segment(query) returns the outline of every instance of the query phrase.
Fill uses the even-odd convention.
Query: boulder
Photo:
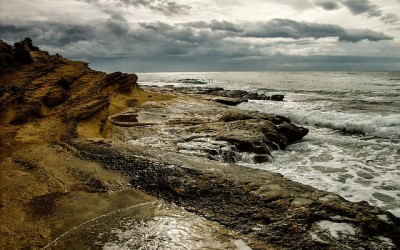
[[[270,99],[273,101],[283,101],[284,97],[284,95],[278,94],[274,94],[276,95],[272,95]]]
[[[47,92],[46,95],[42,98],[42,102],[48,107],[54,107],[63,103],[66,99],[67,98],[65,90],[61,87],[57,86],[58,87],[54,87]]]

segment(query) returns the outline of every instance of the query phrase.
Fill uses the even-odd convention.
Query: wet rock
[[[324,249],[363,248],[368,249],[372,246],[384,246],[389,249],[397,249],[400,245],[400,219],[387,212],[364,203],[353,203],[345,200],[334,194],[317,190],[308,186],[284,179],[282,176],[263,171],[250,169],[232,164],[217,163],[203,159],[201,164],[193,163],[189,161],[182,162],[182,156],[157,157],[155,152],[148,149],[132,148],[126,147],[122,144],[112,144],[104,145],[104,142],[76,140],[70,143],[75,146],[82,157],[102,163],[105,167],[121,171],[132,178],[131,184],[141,189],[184,207],[200,215],[218,222],[243,234],[268,243],[279,249],[283,248],[298,249]],[[251,179],[251,186],[247,184]]]
[[[257,100],[268,100],[271,98],[270,97],[264,94],[253,93],[242,90],[215,90],[217,91],[213,91],[210,93],[209,94],[227,97],[234,98]]]
[[[236,106],[241,103],[243,102],[247,102],[247,99],[230,98],[218,97],[220,98],[213,98],[212,100],[218,103],[219,103],[230,106]]]
[[[191,94],[203,94],[222,97],[238,99],[247,100],[251,99],[252,100],[270,100],[270,97],[264,94],[255,93],[253,92],[249,92],[242,90],[226,90],[222,88],[211,88],[191,87],[179,87],[177,88],[173,89],[182,93]]]
[[[270,149],[263,141],[259,139],[252,136],[245,135],[241,136],[237,136],[239,135],[233,133],[229,134],[223,134],[216,137],[216,140],[226,141],[235,146],[236,149],[241,152],[249,152],[259,154],[269,154],[271,150]]]
[[[262,163],[271,161],[271,157],[269,155],[265,154],[261,155],[256,155],[253,157],[254,163]]]
[[[274,94],[276,95],[271,95],[271,98],[269,98],[273,101],[283,101],[284,97],[284,95],[278,94]]]
[[[281,134],[286,137],[289,143],[295,142],[301,140],[304,136],[308,134],[309,130],[308,129],[303,127],[299,127],[295,125],[288,122],[284,122],[286,123],[279,124],[276,129],[279,134]]]
[[[203,79],[202,79],[186,78],[184,79],[179,79],[178,82],[183,83],[198,84],[207,84],[207,81]]]

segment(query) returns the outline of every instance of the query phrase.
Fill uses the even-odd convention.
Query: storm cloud
[[[377,16],[381,16],[382,12],[377,5],[373,4],[370,0],[346,0],[341,2],[344,5],[354,14],[356,15],[361,14],[366,14],[371,17]]]
[[[315,2],[316,6],[322,7],[324,9],[329,11],[339,9],[341,7],[338,3],[337,1],[325,0],[319,0]]]
[[[111,13],[114,12],[113,8],[118,7],[116,8],[123,7],[131,7],[129,6],[148,8],[148,9],[162,13],[167,16],[174,15],[188,14],[191,8],[189,5],[184,5],[173,1],[159,0],[109,0],[105,1],[97,0],[80,0],[89,3],[96,7],[101,9],[107,13]]]
[[[338,37],[338,41],[353,42],[358,42],[362,40],[375,41],[394,39],[380,32],[375,32],[371,30],[363,30],[359,29],[351,30],[347,30],[337,25],[319,24],[313,23],[299,22],[287,19],[274,19],[270,21],[262,23],[251,23],[247,25],[248,28],[244,35],[248,37],[269,38],[290,38],[295,39],[308,38],[312,38],[316,39],[330,37]]]
[[[215,2],[206,0],[191,2],[190,6],[182,0],[76,0],[75,5],[69,1],[70,10],[62,9],[63,3],[47,0],[28,3],[22,0],[13,0],[16,2],[3,2],[11,14],[0,13],[0,38],[12,44],[29,35],[37,46],[52,53],[59,53],[67,57],[91,61],[112,58],[112,66],[116,60],[135,62],[132,71],[136,68],[147,71],[151,68],[155,70],[190,70],[203,70],[207,67],[216,70],[242,69],[241,70],[261,69],[263,65],[272,65],[271,60],[279,61],[284,65],[294,65],[299,68],[302,63],[282,63],[287,60],[295,60],[313,61],[331,58],[354,58],[353,63],[362,63],[358,58],[388,58],[399,57],[397,29],[398,16],[389,12],[395,9],[392,2],[385,9],[378,6],[374,0],[338,0],[311,0],[300,2],[271,0],[267,2],[260,0],[248,0],[252,3],[235,1]],[[24,5],[29,5],[29,18],[24,18],[19,14],[25,12]],[[50,6],[47,14],[42,15],[44,6]],[[313,14],[316,17],[301,21]],[[353,23],[347,22],[353,18],[358,22]],[[332,61],[325,64],[332,65]]]
[[[344,6],[354,15],[365,15],[371,18],[376,17],[380,17],[380,20],[387,24],[394,24],[398,22],[400,18],[396,14],[390,13],[384,13],[379,6],[375,4],[370,0],[341,0],[337,1],[329,0],[315,0],[315,5],[321,7],[325,10],[330,11],[339,9]]]
[[[71,54],[91,53],[108,55],[113,53],[120,54],[159,56],[216,56],[220,55],[236,57],[240,55],[255,56],[260,56],[271,52],[270,44],[276,45],[277,42],[266,43],[254,41],[253,39],[287,39],[291,45],[303,46],[306,41],[308,46],[315,42],[306,40],[311,39],[316,40],[326,38],[335,39],[339,42],[349,42],[356,43],[364,40],[372,42],[394,39],[392,37],[380,32],[364,29],[345,29],[337,25],[332,25],[302,22],[286,19],[275,19],[263,22],[242,22],[236,23],[224,21],[212,20],[208,22],[192,22],[173,24],[169,24],[162,22],[150,22],[130,23],[121,15],[114,14],[102,23],[71,24],[41,21],[30,22],[23,25],[7,24],[1,24],[0,29],[4,37],[13,42],[25,36],[29,36],[39,45],[56,50],[61,53],[65,52]],[[286,41],[278,41],[282,46]]]

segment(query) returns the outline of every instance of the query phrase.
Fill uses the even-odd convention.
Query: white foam
[[[241,108],[249,110],[254,110],[262,112],[268,111],[268,113],[273,113],[285,116],[298,123],[323,127],[354,133],[361,133],[365,135],[375,136],[385,138],[400,139],[400,114],[381,115],[377,114],[352,113],[343,111],[331,110],[326,109],[325,106],[329,106],[323,102],[317,103],[312,103],[288,101],[282,102],[250,101],[240,105]]]
[[[362,140],[359,138],[351,136],[339,136],[335,133],[327,129],[318,129],[313,127],[307,137],[300,142],[289,146],[283,151],[272,151],[274,161],[261,164],[242,164],[250,167],[263,169],[283,174],[285,177],[301,183],[307,184],[319,189],[336,193],[351,201],[368,201],[370,204],[378,206],[393,213],[395,215],[400,217],[400,185],[397,180],[399,179],[400,145],[377,142],[373,140]]]
[[[338,223],[325,220],[317,223],[317,226],[324,231],[329,232],[329,233],[333,238],[338,239],[343,235],[355,235],[355,228],[351,225],[347,223]]]

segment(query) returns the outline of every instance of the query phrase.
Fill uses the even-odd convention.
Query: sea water
[[[255,164],[246,162],[240,163],[248,167],[271,171],[283,174],[287,178],[324,190],[336,193],[351,201],[366,201],[400,217],[400,72],[194,72],[175,73],[138,73],[140,85],[166,85],[212,87],[221,87],[227,89],[237,89],[268,94],[285,94],[284,102],[262,101],[251,101],[241,104],[236,108],[266,113],[272,113],[288,117],[296,124],[309,128],[309,134],[299,142],[291,145],[284,150],[273,152],[273,162]],[[181,79],[197,79],[198,81],[185,82]]]

